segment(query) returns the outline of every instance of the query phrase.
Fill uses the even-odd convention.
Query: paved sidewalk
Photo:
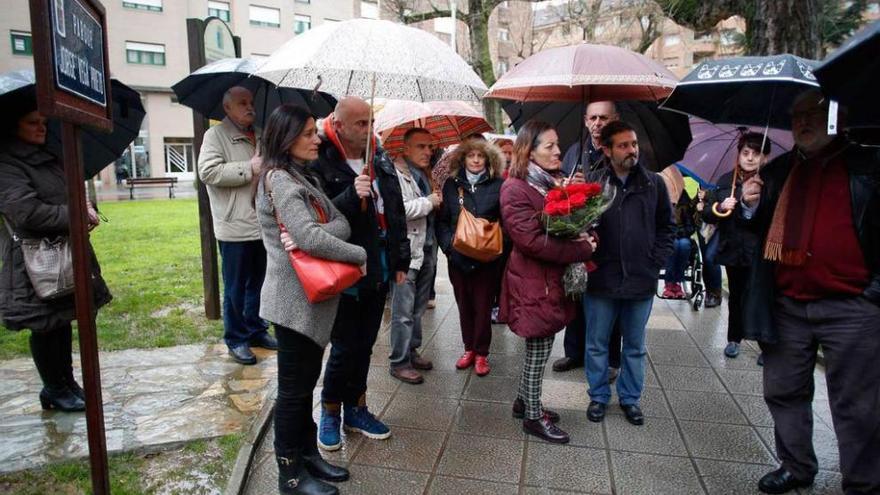
[[[590,493],[643,494],[757,494],[756,481],[775,466],[772,420],[762,398],[761,369],[756,365],[757,349],[747,343],[738,359],[724,358],[726,308],[692,312],[685,302],[656,300],[648,328],[649,363],[643,405],[647,423],[642,428],[627,424],[614,399],[604,424],[589,423],[584,415],[587,402],[583,369],[561,374],[549,369],[553,359],[562,356],[562,334],[558,335],[544,381],[544,405],[562,413],[561,426],[572,435],[571,445],[552,445],[521,433],[521,422],[510,417],[510,404],[515,396],[524,343],[503,326],[495,326],[490,358],[492,373],[484,379],[453,367],[461,351],[457,311],[442,267],[437,308],[426,315],[424,355],[434,360],[435,370],[427,372],[424,385],[406,385],[391,378],[388,372],[389,336],[386,324],[374,350],[368,391],[370,408],[392,427],[393,437],[386,441],[372,441],[355,434],[349,435],[342,450],[325,456],[352,469],[352,480],[338,485],[344,494],[450,494],[463,493],[504,494]],[[824,374],[816,371],[815,440],[821,470],[812,489],[800,493],[840,493],[840,484],[836,438],[832,430]],[[259,448],[246,492],[252,494],[275,493],[277,480],[271,430]]]
[[[158,349],[132,350],[100,353],[107,445],[109,453],[148,448],[160,448],[164,445],[220,436],[244,430],[261,407],[276,371],[276,353],[259,349],[254,350],[260,359],[258,365],[245,367],[235,363],[228,357],[225,344],[210,345],[189,345]],[[38,399],[41,383],[31,358],[21,358],[0,363],[0,439],[0,472],[15,471],[88,455],[85,414],[42,411]],[[79,380],[79,360],[74,354],[74,368]]]

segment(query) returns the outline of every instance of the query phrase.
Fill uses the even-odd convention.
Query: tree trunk
[[[495,83],[496,79],[490,51],[489,28],[489,19],[494,6],[483,0],[469,0],[468,20],[471,61],[474,69],[488,87]],[[490,124],[497,130],[501,130],[503,125],[500,105],[495,99],[483,99],[483,106],[485,114]]]

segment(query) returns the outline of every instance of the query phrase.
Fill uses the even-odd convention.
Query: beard
[[[628,170],[632,169],[636,164],[638,159],[638,155],[630,155],[620,160],[615,160],[615,165],[620,168]]]

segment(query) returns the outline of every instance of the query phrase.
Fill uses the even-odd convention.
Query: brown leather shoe
[[[420,356],[418,352],[412,351],[410,358],[410,363],[413,368],[417,370],[429,370],[433,369],[433,362]]]
[[[528,434],[541,438],[549,442],[564,444],[570,441],[569,435],[553,423],[546,414],[542,418],[535,420],[531,420],[527,419],[523,420],[523,431]]]
[[[424,380],[421,374],[413,368],[409,366],[403,367],[391,367],[390,372],[391,376],[406,383],[415,384],[421,384]]]

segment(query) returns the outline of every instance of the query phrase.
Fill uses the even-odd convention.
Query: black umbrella
[[[96,175],[103,169],[120,157],[138,135],[146,113],[141,101],[139,93],[114,78],[111,83],[113,131],[109,134],[85,127],[80,134],[84,166],[84,177],[88,179]],[[35,77],[33,71],[21,70],[0,75],[0,108],[6,108],[9,102],[21,98],[35,98]],[[56,156],[61,156],[61,123],[54,119],[49,121],[46,145]]]
[[[686,116],[661,110],[654,102],[632,101],[617,101],[615,104],[622,120],[633,126],[637,133],[643,163],[651,170],[658,171],[680,160],[684,155],[692,138],[689,121]],[[501,106],[511,119],[513,127],[517,130],[530,120],[542,120],[554,125],[559,136],[560,149],[563,153],[583,135],[583,104],[570,102],[529,102],[525,103],[504,101]]]
[[[222,103],[224,93],[231,87],[241,86],[250,90],[254,96],[254,105],[257,112],[257,121],[261,126],[272,110],[285,103],[295,104],[309,109],[313,115],[320,118],[329,115],[336,105],[336,100],[329,94],[311,89],[279,88],[270,82],[253,75],[265,59],[263,56],[249,58],[229,58],[220,60],[204,66],[178,82],[172,87],[180,103],[197,111],[208,118],[222,120],[225,116]]]
[[[815,70],[815,74],[821,86],[823,93],[849,107],[849,127],[880,127],[880,96],[874,86],[880,78],[880,21],[876,21],[852,37],[822,62]]]
[[[806,90],[820,87],[813,72],[818,62],[786,54],[781,55],[753,57],[736,57],[702,62],[681,81],[661,107],[703,119],[718,124],[728,124],[791,129],[790,109],[796,97]]]

